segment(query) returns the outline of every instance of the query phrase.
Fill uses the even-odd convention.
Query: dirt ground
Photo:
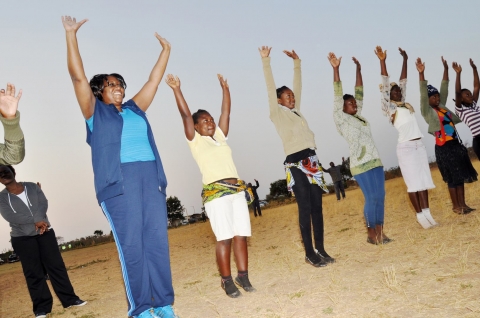
[[[251,218],[253,236],[249,240],[249,270],[251,282],[257,289],[256,293],[246,294],[237,299],[229,299],[220,287],[220,281],[215,261],[214,245],[215,241],[208,222],[169,230],[170,246],[176,312],[181,318],[194,317],[480,317],[480,244],[478,237],[480,224],[480,182],[465,185],[467,204],[479,209],[468,215],[457,215],[452,212],[446,185],[441,180],[439,173],[436,169],[432,171],[437,188],[430,191],[431,212],[440,226],[427,230],[422,229],[417,222],[407,196],[403,179],[399,178],[387,181],[385,233],[395,241],[383,246],[375,246],[367,243],[362,210],[364,200],[360,189],[348,189],[346,200],[338,202],[333,194],[324,197],[324,213],[326,250],[337,259],[336,263],[323,268],[315,268],[305,263],[295,204],[264,210],[263,217]],[[66,252],[63,256],[76,292],[81,298],[88,301],[86,307],[63,309],[55,297],[52,317],[75,318],[106,317],[126,317],[127,306],[116,248],[113,242],[85,249]],[[0,317],[18,318],[33,317],[31,306],[20,263],[0,265]],[[480,163],[475,160],[474,165],[480,172]]]

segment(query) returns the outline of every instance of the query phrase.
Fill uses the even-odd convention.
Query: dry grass
[[[208,223],[190,225],[169,231],[173,280],[176,296],[175,309],[182,318],[191,317],[480,317],[480,243],[477,236],[480,225],[480,211],[460,217],[452,212],[447,190],[437,170],[432,170],[437,189],[430,191],[431,212],[441,226],[424,231],[417,223],[406,193],[406,188],[402,179],[387,180],[386,222],[385,231],[395,242],[382,246],[367,244],[362,211],[363,197],[359,189],[349,189],[346,200],[337,202],[333,194],[324,198],[325,237],[327,250],[338,262],[323,268],[315,268],[305,263],[301,238],[299,234],[296,205],[292,204],[265,210],[262,218],[252,218],[253,236],[249,239],[250,277],[258,292],[235,299],[228,299],[220,287],[219,278],[215,262],[214,237]],[[106,244],[62,254],[77,294],[89,302],[87,306],[64,310],[55,298],[52,317],[103,317],[126,317],[126,303],[115,244]],[[0,266],[0,317],[32,317],[31,305],[19,263]],[[480,209],[480,182],[466,185],[467,204]],[[480,162],[474,162],[475,167],[480,171]]]

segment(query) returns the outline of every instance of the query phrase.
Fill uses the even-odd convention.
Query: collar
[[[290,109],[289,108],[284,106],[280,104],[278,104],[279,107],[285,111],[289,111],[294,112],[300,113],[299,112],[296,108]]]

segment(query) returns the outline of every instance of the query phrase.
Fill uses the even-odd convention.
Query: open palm
[[[88,21],[89,20],[85,19],[79,22],[76,22],[76,19],[69,16],[62,16],[62,22],[66,31],[74,31],[76,32],[84,23]]]

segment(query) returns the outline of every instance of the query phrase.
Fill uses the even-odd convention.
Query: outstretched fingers
[[[331,65],[335,68],[340,66],[342,57],[337,58],[335,54],[333,52],[329,52],[329,55],[328,53],[327,57]]]
[[[425,68],[425,62],[422,62],[421,58],[417,58],[416,62],[415,63],[416,67],[419,72],[424,72]]]
[[[178,77],[179,76],[173,76],[172,74],[168,74],[165,79],[165,81],[169,87],[170,86],[173,89],[179,87],[180,87],[180,81]]]
[[[269,57],[270,52],[272,48],[273,47],[263,46],[259,48],[258,49],[260,54],[262,58],[267,57]]]
[[[379,59],[381,60],[385,60],[387,56],[386,49],[384,52],[381,46],[376,46],[375,50],[374,51],[374,52]]]
[[[461,65],[456,62],[452,62],[452,67],[456,73],[461,73],[462,69]]]

